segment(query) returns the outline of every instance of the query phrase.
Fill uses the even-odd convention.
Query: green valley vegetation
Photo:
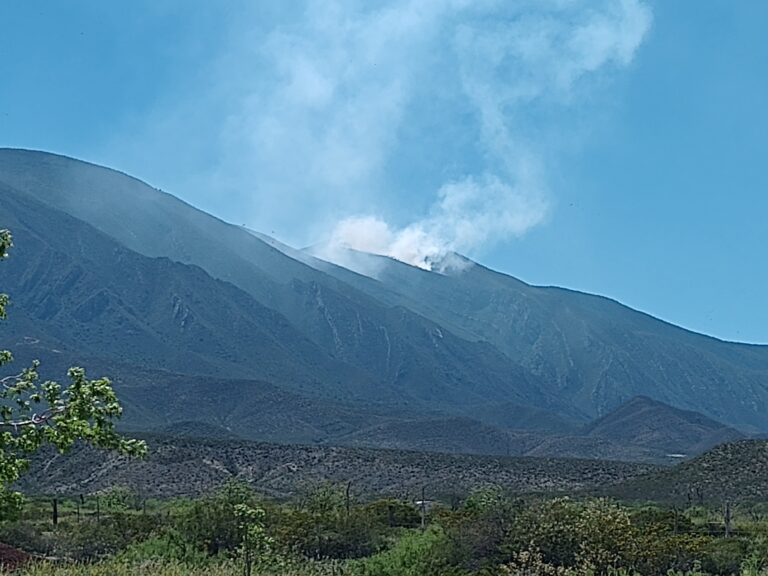
[[[730,508],[693,506],[687,509],[649,505],[624,505],[602,498],[520,497],[493,486],[477,490],[460,501],[424,503],[394,499],[364,500],[355,496],[354,486],[321,484],[285,502],[262,497],[245,484],[232,481],[216,492],[194,499],[147,500],[121,487],[84,497],[58,499],[56,525],[52,520],[52,499],[30,499],[19,519],[0,525],[0,540],[27,555],[17,559],[16,573],[42,576],[67,575],[189,574],[275,576],[540,576],[616,576],[734,574],[749,576],[763,575],[768,557],[768,521],[763,504]]]
[[[121,415],[122,409],[108,379],[88,380],[82,368],[74,367],[68,370],[69,385],[65,387],[54,381],[39,382],[38,362],[34,361],[28,368],[0,379],[0,520],[11,517],[18,512],[23,500],[21,494],[7,488],[17,480],[28,465],[27,458],[48,443],[63,453],[80,440],[97,447],[116,450],[129,455],[141,455],[147,450],[143,442],[122,437],[114,430],[114,421]],[[12,244],[11,232],[3,229],[0,233],[0,260],[5,259]],[[0,367],[13,362],[13,356],[10,350],[0,350]],[[0,294],[0,319],[5,319],[9,295]]]

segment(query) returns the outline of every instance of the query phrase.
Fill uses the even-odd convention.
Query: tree
[[[128,455],[140,456],[146,453],[145,442],[123,437],[115,431],[114,425],[123,410],[108,378],[88,380],[84,369],[77,367],[68,370],[69,386],[65,387],[54,381],[40,382],[38,373],[39,361],[34,361],[32,365],[17,373],[0,378],[0,520],[7,519],[17,513],[23,500],[19,493],[12,491],[10,487],[28,467],[28,458],[46,443],[65,453],[79,440],[100,448],[115,450]],[[13,243],[9,230],[0,230],[0,261],[5,260]],[[9,298],[7,294],[0,294],[0,320],[5,319]],[[0,350],[0,368],[12,362],[13,356],[9,350]]]

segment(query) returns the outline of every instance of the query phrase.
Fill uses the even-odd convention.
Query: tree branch
[[[67,407],[65,406],[61,406],[49,409],[40,414],[33,414],[30,418],[23,420],[12,420],[0,422],[0,427],[10,427],[17,428],[29,426],[37,426],[48,423],[53,417],[66,411]]]

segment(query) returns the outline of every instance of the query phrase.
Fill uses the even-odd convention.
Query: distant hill
[[[643,396],[638,396],[609,413],[587,425],[581,432],[585,436],[606,438],[621,444],[633,444],[664,452],[685,455],[698,454],[718,444],[745,438],[744,434],[703,415],[692,411],[681,410]]]
[[[744,440],[737,442],[722,444],[691,460],[674,467],[629,480],[604,491],[608,495],[631,500],[664,502],[677,505],[718,504],[728,501],[734,504],[746,502],[768,500],[768,441],[756,440]]]
[[[0,149],[0,226],[11,228],[17,240],[11,258],[0,267],[3,289],[14,298],[8,321],[2,324],[2,336],[21,362],[39,356],[44,362],[44,376],[59,376],[69,364],[84,364],[90,373],[111,375],[126,406],[124,425],[133,430],[155,430],[193,421],[252,440],[381,446],[426,450],[657,460],[669,452],[693,454],[719,441],[768,429],[768,347],[724,342],[678,328],[608,299],[558,288],[532,286],[453,254],[460,267],[434,273],[371,254],[350,253],[350,269],[329,263],[240,226],[230,225],[126,174],[65,157],[40,152]]]
[[[51,453],[41,455],[24,478],[22,487],[27,493],[73,495],[93,493],[113,486],[126,486],[145,496],[166,497],[206,493],[235,477],[249,482],[261,493],[276,497],[288,497],[327,482],[342,484],[351,483],[355,497],[386,496],[413,498],[419,496],[423,486],[431,497],[461,496],[477,488],[495,484],[517,493],[568,491],[605,486],[657,470],[652,465],[584,460],[510,458],[318,446],[293,446],[226,440],[207,440],[148,436],[149,456],[144,460],[129,462],[127,458],[82,447],[67,456]]]
[[[458,417],[386,421],[379,425],[366,428],[338,438],[334,442],[347,445],[377,447],[408,450],[419,450],[455,453],[502,455],[520,457],[591,459],[622,461],[638,461],[668,465],[675,462],[663,452],[628,441],[624,442],[603,438],[573,434],[567,435],[544,431],[526,430],[507,430],[490,426],[476,420]]]

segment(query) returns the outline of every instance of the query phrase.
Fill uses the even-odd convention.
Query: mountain
[[[721,504],[727,501],[736,504],[752,501],[764,501],[768,488],[768,442],[760,440],[743,440],[737,442],[722,444],[693,459],[666,470],[660,470],[625,481],[604,491],[607,495],[629,500],[663,502],[680,506]]]
[[[378,424],[340,436],[335,442],[351,445],[464,453],[541,457],[582,458],[606,460],[641,461],[670,465],[679,462],[681,458],[695,456],[719,444],[744,439],[744,434],[696,412],[681,410],[646,397],[636,397],[613,411],[576,430],[554,430],[543,425],[540,429],[524,430],[500,426],[492,426],[477,420],[464,417],[424,417],[383,421]]]
[[[382,256],[354,253],[344,259],[351,267],[372,274],[373,278],[321,263],[317,267],[393,305],[403,305],[468,339],[487,342],[537,376],[546,386],[548,392],[565,399],[582,413],[593,417],[602,415],[634,397],[644,395],[680,408],[694,410],[742,430],[765,430],[768,420],[768,346],[749,345],[722,341],[682,329],[622,305],[610,299],[560,288],[531,286],[519,280],[463,259],[463,266],[440,273],[429,272]]]
[[[736,433],[717,422],[745,431],[768,430],[768,347],[731,343],[689,332],[604,298],[558,288],[533,286],[455,255],[442,272],[425,271],[385,257],[349,252],[342,268],[240,226],[230,225],[128,175],[73,159],[40,152],[0,149],[0,224],[13,230],[17,242],[11,258],[0,267],[4,289],[15,300],[2,334],[21,360],[38,357],[57,371],[74,362],[113,376],[127,406],[125,426],[146,431],[194,421],[250,439],[377,445],[434,450],[655,459],[668,448],[691,453]],[[671,407],[632,405],[611,416],[610,412],[641,394]],[[650,413],[663,431],[658,435],[640,426]],[[584,428],[585,422],[605,416],[604,420]],[[675,409],[699,412],[703,420]],[[637,435],[622,434],[622,422]]]
[[[79,355],[106,356],[139,366],[208,375],[246,376],[291,382],[308,387],[324,381],[327,385],[342,386],[346,382],[376,390],[360,373],[334,359],[310,341],[279,314],[264,307],[230,284],[215,280],[201,269],[162,258],[148,258],[134,253],[88,225],[1,185],[0,220],[15,232],[14,256],[4,263],[4,289],[13,295],[12,315],[7,327],[18,334],[69,346]]]
[[[421,418],[390,420],[340,437],[334,441],[343,445],[470,454],[480,454],[522,457],[587,459],[610,461],[643,462],[668,465],[674,462],[665,453],[630,442],[619,442],[605,438],[584,436],[576,434],[566,435],[537,430],[513,430],[497,428],[476,420],[461,417]]]
[[[587,425],[581,432],[584,436],[605,438],[621,444],[633,444],[668,453],[687,455],[701,453],[718,444],[744,439],[744,434],[696,412],[681,410],[643,396],[638,396],[606,415]]]
[[[65,215],[94,229],[132,255],[133,260],[145,262],[167,259],[169,263],[204,271],[208,277],[248,295],[255,309],[272,312],[276,323],[286,321],[283,332],[288,350],[295,342],[310,341],[314,346],[311,359],[318,349],[333,361],[322,368],[310,386],[304,378],[258,373],[254,375],[308,393],[372,401],[386,400],[460,412],[487,402],[512,402],[519,405],[554,409],[559,412],[578,413],[557,397],[544,392],[537,378],[486,342],[465,340],[408,308],[386,304],[357,289],[284,254],[241,227],[227,224],[143,183],[117,172],[59,156],[26,151],[0,150],[0,182],[7,184],[3,195],[17,195],[16,210],[27,210],[25,224],[32,222],[33,200],[49,208],[49,214]],[[60,243],[54,224],[35,230],[53,244]],[[291,363],[279,359],[266,361],[289,368]],[[22,195],[28,201],[25,209],[17,199]],[[102,250],[105,266],[111,256]],[[216,305],[209,306],[212,315],[216,317]],[[221,322],[219,327],[226,331],[228,322]]]

